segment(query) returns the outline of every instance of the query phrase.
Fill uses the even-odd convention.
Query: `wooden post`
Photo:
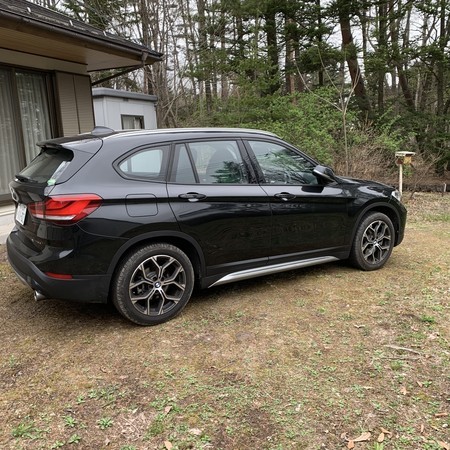
[[[399,165],[399,188],[400,198],[402,198],[403,186],[403,163],[402,163],[400,164]]]

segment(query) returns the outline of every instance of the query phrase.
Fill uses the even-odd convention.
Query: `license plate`
[[[26,205],[22,204],[19,203],[17,207],[16,213],[15,217],[16,221],[22,225],[24,225],[26,217],[27,209]]]

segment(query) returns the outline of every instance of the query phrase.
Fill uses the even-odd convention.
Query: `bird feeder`
[[[416,152],[404,151],[395,152],[396,164],[399,168],[399,189],[400,195],[402,195],[403,187],[403,166],[406,165],[411,165],[412,163],[412,159]]]

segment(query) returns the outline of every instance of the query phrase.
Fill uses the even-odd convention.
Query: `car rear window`
[[[27,167],[20,172],[16,177],[21,181],[40,183],[45,183],[50,186],[56,184],[57,180],[68,167],[73,158],[73,152],[65,148],[44,148],[39,155],[30,162]]]
[[[128,156],[117,164],[116,163],[116,168],[121,174],[127,178],[131,178],[155,181],[164,181],[169,155],[169,146],[159,146],[139,150]]]

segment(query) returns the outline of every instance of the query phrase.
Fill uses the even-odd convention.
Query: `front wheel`
[[[395,236],[395,232],[392,222],[389,217],[382,213],[376,212],[372,212],[363,217],[356,231],[349,260],[356,267],[366,271],[377,270],[384,266],[391,254],[394,246]]]
[[[171,319],[181,312],[189,300],[194,286],[194,273],[192,265],[185,253],[173,245],[162,243],[146,245],[138,249],[119,264],[113,283],[112,292],[113,302],[118,311],[129,320],[140,325],[154,325],[162,323]]]

